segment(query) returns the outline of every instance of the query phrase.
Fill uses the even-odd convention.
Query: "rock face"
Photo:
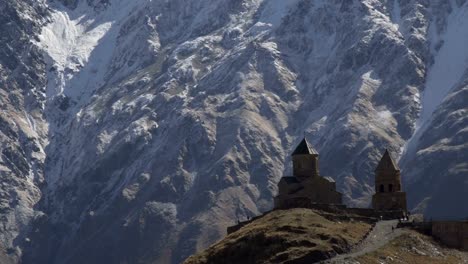
[[[235,221],[271,208],[278,180],[290,171],[289,155],[304,133],[321,154],[321,173],[334,177],[348,204],[367,206],[373,191],[373,171],[385,146],[399,154],[403,185],[407,187],[409,207],[436,217],[466,217],[468,208],[457,207],[468,197],[467,164],[468,53],[463,43],[468,43],[468,36],[462,33],[468,26],[468,3],[463,0],[359,0],[309,1],[213,0],[131,1],[117,0],[29,1],[10,0],[0,4],[2,15],[0,46],[0,180],[0,238],[7,253],[14,259],[22,255],[24,263],[101,263],[138,262],[179,263],[196,250],[204,248],[224,234],[225,227]]]
[[[47,131],[47,125],[43,117],[46,78],[45,73],[45,65],[42,60],[42,51],[30,41],[39,34],[47,16],[46,5],[28,0],[26,1],[1,1],[0,6],[0,33],[0,168],[0,263],[6,263],[18,259],[21,254],[20,245],[28,241],[26,234],[30,229],[32,219],[42,214],[33,207],[39,202],[41,195],[41,190],[44,180],[44,165],[45,155],[44,148],[48,140]]]

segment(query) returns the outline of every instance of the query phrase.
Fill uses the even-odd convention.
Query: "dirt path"
[[[331,259],[320,262],[329,264],[334,263],[356,263],[352,259],[357,257],[368,253],[374,251],[383,246],[395,238],[405,233],[407,231],[404,229],[396,229],[392,231],[392,226],[395,228],[398,222],[397,220],[392,220],[388,221],[381,221],[377,223],[366,239],[352,249],[350,253],[339,255]]]

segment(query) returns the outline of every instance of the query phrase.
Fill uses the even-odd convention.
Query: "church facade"
[[[275,208],[280,208],[289,207],[290,204],[298,200],[303,200],[301,202],[321,204],[342,204],[342,194],[336,191],[336,182],[330,177],[322,177],[319,172],[319,166],[318,153],[304,138],[299,144],[292,154],[293,168],[293,176],[283,176],[278,184],[278,196],[274,198]]]

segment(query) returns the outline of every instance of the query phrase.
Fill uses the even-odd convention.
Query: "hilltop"
[[[355,244],[364,238],[371,228],[372,224],[361,221],[354,221],[351,217],[346,220],[333,220],[337,215],[327,214],[309,209],[303,209],[280,210],[273,211],[245,226],[238,231],[229,235],[203,252],[191,257],[183,263],[188,264],[217,263],[298,263],[319,261],[347,251]]]
[[[246,225],[205,250],[187,259],[183,264],[238,263],[285,263],[289,264],[312,263],[350,263],[354,264],[375,263],[441,263],[468,263],[468,253],[445,247],[430,237],[408,229],[391,229],[397,225],[397,220],[383,221],[372,223],[372,218],[368,220],[350,215],[342,215],[322,212],[317,210],[297,208],[293,209],[272,211]]]

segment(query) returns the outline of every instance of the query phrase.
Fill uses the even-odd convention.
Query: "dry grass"
[[[456,250],[446,248],[441,245],[428,236],[423,235],[414,231],[411,231],[397,238],[378,250],[360,257],[356,259],[360,264],[385,263],[425,264],[453,264],[468,263],[467,254]]]
[[[310,209],[292,209],[272,212],[257,220],[247,225],[238,231],[233,233],[204,251],[186,260],[184,264],[217,263],[241,263],[245,264],[252,263],[296,263],[311,262],[325,259],[337,253],[342,253],[348,250],[350,246],[360,241],[370,228],[369,224],[361,222],[345,221],[330,221]]]

